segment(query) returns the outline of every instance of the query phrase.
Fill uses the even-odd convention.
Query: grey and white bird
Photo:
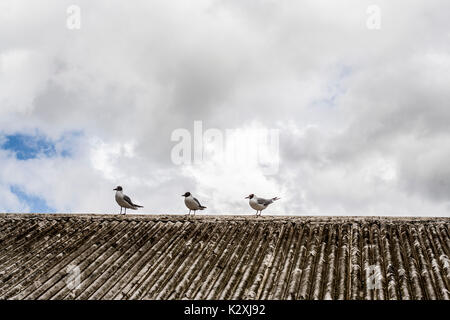
[[[194,217],[196,211],[206,209],[206,207],[201,205],[199,201],[195,198],[194,198],[190,192],[187,192],[183,195],[181,196],[185,197],[185,200],[184,201],[186,206],[189,210],[188,216],[189,214],[190,216],[191,210],[194,211]]]
[[[118,186],[112,190],[116,191],[115,198],[116,202],[117,202],[121,209],[119,214],[122,214],[122,208],[124,208],[125,209],[124,214],[126,214],[126,208],[136,210],[139,208],[143,208],[143,206],[138,205],[132,202],[132,201],[127,195],[123,194],[123,188],[120,186]]]
[[[250,196],[245,197],[245,199],[249,199],[249,206],[256,210],[256,216],[258,216],[258,211],[260,216],[261,215],[261,211],[265,209],[271,204],[275,201],[281,199],[277,197],[276,197],[269,199],[260,198],[253,194],[248,195]]]

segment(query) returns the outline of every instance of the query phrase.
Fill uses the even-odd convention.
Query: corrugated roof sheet
[[[449,248],[449,218],[311,217],[280,217],[198,216],[189,220],[182,216],[141,216],[25,214],[1,214],[0,219],[0,298],[5,299],[449,299],[450,271]]]

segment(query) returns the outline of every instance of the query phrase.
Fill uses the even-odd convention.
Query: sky
[[[450,2],[445,0],[371,1],[359,0],[337,1],[202,0],[196,1],[75,1],[46,1],[0,0],[0,212],[119,213],[112,188],[120,184],[133,201],[144,206],[138,213],[167,214],[187,213],[181,195],[189,190],[207,209],[200,214],[254,214],[244,197],[251,193],[267,198],[277,196],[282,198],[264,211],[267,215],[450,216],[450,19]]]

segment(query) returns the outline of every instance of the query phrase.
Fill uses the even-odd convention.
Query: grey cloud
[[[382,29],[370,32],[365,26],[366,10],[371,1],[351,1],[346,5],[330,1],[300,3],[267,1],[213,1],[186,6],[183,2],[137,2],[133,6],[115,2],[81,2],[83,21],[81,30],[70,32],[62,24],[65,8],[54,1],[40,7],[38,20],[32,13],[33,6],[18,2],[17,18],[2,23],[0,35],[8,40],[1,45],[1,54],[19,49],[39,53],[40,57],[29,64],[46,62],[46,68],[29,68],[40,86],[28,85],[26,72],[15,75],[33,102],[30,111],[5,111],[0,123],[11,131],[37,127],[55,137],[69,130],[83,130],[84,151],[80,149],[77,160],[81,174],[99,178],[96,187],[101,188],[113,182],[91,167],[89,139],[95,136],[110,145],[134,142],[134,157],[127,157],[122,152],[109,159],[144,200],[149,193],[154,200],[154,211],[167,207],[182,211],[182,205],[172,204],[169,195],[182,191],[204,192],[234,208],[238,203],[218,194],[216,184],[239,180],[213,180],[221,175],[221,168],[198,172],[196,176],[170,162],[170,152],[175,143],[170,141],[171,132],[179,127],[192,131],[194,120],[202,120],[204,128],[232,129],[245,127],[252,123],[280,130],[280,170],[278,174],[260,179],[250,173],[246,177],[249,189],[263,182],[286,193],[286,201],[278,206],[291,213],[308,211],[317,214],[411,213],[448,214],[449,189],[448,148],[450,110],[447,106],[450,61],[447,37],[449,4],[445,1],[417,1],[381,2]],[[385,179],[383,165],[395,173],[395,179]],[[221,191],[232,195],[237,186],[225,185]],[[22,37],[14,36],[14,27],[20,21]],[[76,206],[76,202],[67,195],[67,207]],[[109,194],[98,192],[101,199],[108,201]],[[8,96],[9,101],[23,101],[18,97]],[[201,178],[201,174],[209,175],[208,183]]]

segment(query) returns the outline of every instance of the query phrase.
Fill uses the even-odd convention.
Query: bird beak
[[[117,188],[116,188],[114,189],[113,190],[113,191],[117,191]]]
[[[247,199],[250,197],[248,196],[246,197],[244,198]]]
[[[186,195],[180,195],[184,197]]]

